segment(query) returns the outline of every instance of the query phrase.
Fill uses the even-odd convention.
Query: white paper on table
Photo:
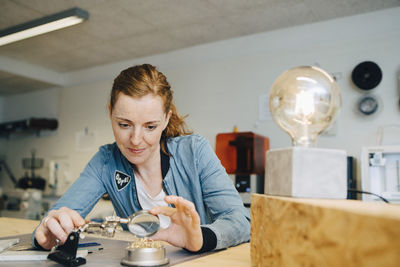
[[[49,253],[48,251],[26,250],[24,251],[6,251],[2,253],[0,253],[0,262],[5,261],[42,261],[47,260],[47,257]],[[85,258],[88,254],[88,250],[78,250],[77,253],[76,257],[81,257]]]

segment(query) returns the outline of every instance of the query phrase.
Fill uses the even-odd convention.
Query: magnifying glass
[[[160,222],[158,216],[154,215],[150,213],[146,210],[142,210],[133,214],[127,218],[121,218],[119,223],[123,223],[128,225],[127,226],[130,232],[136,236],[140,238],[147,237],[149,237],[155,234],[160,228]]]

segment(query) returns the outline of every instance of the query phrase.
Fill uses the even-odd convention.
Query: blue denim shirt
[[[180,196],[194,203],[201,220],[202,227],[206,227],[213,231],[217,238],[216,250],[236,245],[249,240],[250,232],[250,216],[233,184],[207,140],[199,135],[189,135],[167,139],[167,147],[170,154],[169,161],[169,169],[163,180],[163,187],[167,194]],[[104,194],[108,193],[117,215],[125,218],[141,209],[138,199],[132,165],[123,155],[115,143],[102,146],[89,162],[77,180],[55,204],[51,209],[57,209],[65,206],[75,210],[84,218]]]

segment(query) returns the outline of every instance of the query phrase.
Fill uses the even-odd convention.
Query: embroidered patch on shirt
[[[115,171],[114,177],[115,181],[118,191],[120,191],[126,187],[130,182],[131,181],[131,177],[128,175],[119,171]]]

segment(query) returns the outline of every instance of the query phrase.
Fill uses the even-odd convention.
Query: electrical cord
[[[364,191],[353,189],[348,189],[348,192],[352,192],[360,194],[366,194],[373,195],[379,198],[386,203],[390,203],[387,199],[377,194],[370,192]]]

